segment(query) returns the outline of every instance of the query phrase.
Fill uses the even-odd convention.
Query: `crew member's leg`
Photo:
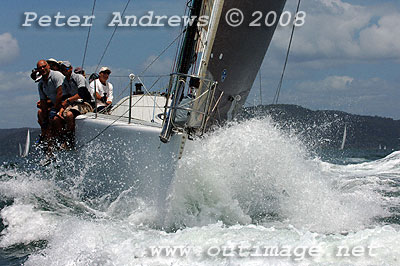
[[[46,140],[48,140],[50,136],[49,123],[49,121],[47,115],[42,109],[39,109],[38,112],[38,122],[41,128],[41,139]]]
[[[66,126],[66,130],[67,132],[74,131],[75,127],[75,118],[74,114],[70,111],[68,111],[64,117],[65,118]]]
[[[65,127],[65,139],[66,147],[69,148],[73,148],[74,144],[74,139],[75,121],[75,117],[76,117],[73,112],[69,111],[64,115],[64,116],[66,124]]]
[[[49,147],[49,151],[50,153],[52,148],[56,143],[56,141],[60,140],[60,136],[61,137],[64,125],[64,120],[57,115],[52,118],[54,119],[50,119],[50,136]]]

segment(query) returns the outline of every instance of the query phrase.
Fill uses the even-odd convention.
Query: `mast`
[[[196,36],[198,32],[197,28],[198,22],[198,18],[199,18],[202,6],[202,0],[193,0],[190,9],[190,17],[195,17],[194,21],[192,25],[187,25],[186,32],[180,53],[179,57],[179,61],[176,70],[177,73],[186,74],[188,73],[194,60],[195,48],[197,43]]]
[[[197,39],[198,31],[197,27],[200,14],[202,8],[202,4],[203,0],[193,0],[190,9],[190,17],[194,19],[192,25],[188,25],[185,30],[186,31],[181,49],[179,54],[177,66],[176,71],[178,75],[175,80],[174,85],[170,81],[170,86],[174,86],[174,89],[171,89],[172,97],[171,107],[167,107],[168,101],[167,101],[165,109],[169,108],[169,110],[164,113],[166,117],[164,120],[163,128],[160,136],[160,140],[165,143],[169,141],[175,117],[176,107],[182,99],[186,82],[187,75],[192,65],[195,60],[195,50],[197,43]]]
[[[212,75],[211,77],[207,74],[209,62],[211,56],[213,47],[219,24],[221,17],[222,9],[223,11],[224,0],[214,0],[213,6],[210,19],[206,37],[204,41],[205,45],[200,62],[200,68],[199,66],[198,76],[202,78],[208,78],[213,81]],[[199,88],[196,97],[193,108],[198,113],[192,113],[187,122],[188,127],[195,131],[203,126],[204,116],[206,112],[208,106],[207,101],[207,97],[201,97],[209,88],[205,86],[204,82],[200,82]]]
[[[239,110],[245,102],[259,70],[270,43],[283,10],[286,0],[193,0],[191,10],[191,16],[205,15],[210,17],[208,25],[199,27],[196,19],[192,26],[187,27],[183,44],[179,56],[178,65],[176,69],[177,73],[171,75],[167,102],[165,106],[163,128],[159,138],[163,142],[168,142],[173,131],[185,132],[191,135],[201,135],[214,124],[219,124],[234,118]],[[265,16],[271,12],[275,13],[277,18],[271,27],[261,23],[257,26],[250,26],[254,21],[254,12],[261,12]],[[241,10],[244,19],[240,25],[236,26],[229,22],[229,15],[232,10]],[[176,123],[175,119],[177,110],[187,112],[187,118],[184,123]],[[185,102],[183,100],[187,88],[187,95],[190,100]],[[190,68],[195,75],[188,75]],[[189,76],[191,81],[186,82]]]
[[[207,79],[216,81],[218,85],[211,104],[213,111],[207,119],[206,129],[215,124],[220,124],[227,120],[234,118],[236,114],[245,102],[259,70],[276,28],[279,19],[271,26],[267,26],[260,21],[260,25],[253,27],[249,26],[254,20],[254,12],[261,12],[264,16],[270,12],[276,12],[278,19],[282,13],[286,0],[265,0],[261,1],[253,0],[228,0],[226,1],[216,1],[216,8],[213,10],[216,21],[210,21],[211,27],[209,33],[210,37],[207,41],[208,47],[204,55],[199,76]],[[207,109],[206,102],[202,99],[195,99],[193,106],[193,110],[200,110],[200,112],[192,112],[188,123],[188,127],[192,127],[194,131],[205,131],[200,128],[203,115]],[[233,9],[239,9],[243,14],[244,21],[237,27],[228,24],[227,19],[229,12]],[[207,89],[205,86],[201,86],[197,94],[198,97],[204,93]]]

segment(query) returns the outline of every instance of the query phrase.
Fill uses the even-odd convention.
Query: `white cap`
[[[71,63],[68,61],[62,61],[62,63],[60,65],[63,67],[70,68],[71,67]]]
[[[52,62],[58,64],[59,63],[56,59],[52,58],[50,58],[46,60],[48,62],[46,63]]]
[[[107,72],[111,73],[111,71],[108,67],[104,66],[100,68],[99,73],[103,72]]]

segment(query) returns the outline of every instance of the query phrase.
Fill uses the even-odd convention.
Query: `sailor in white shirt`
[[[95,94],[95,90],[96,92],[96,98],[97,110],[98,112],[106,108],[107,108],[107,112],[111,107],[113,99],[113,86],[111,83],[107,81],[111,72],[111,70],[107,67],[102,67],[99,72],[99,78],[95,80],[90,83],[90,87],[92,98]]]

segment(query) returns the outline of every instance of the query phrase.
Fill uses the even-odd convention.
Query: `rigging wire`
[[[123,114],[113,121],[102,130],[96,135],[88,141],[84,143],[77,147],[76,146],[76,150],[80,149],[87,145],[96,139],[101,135],[109,128],[123,117],[129,110],[128,108]],[[131,107],[135,106],[136,103]],[[139,102],[140,98],[138,101]]]
[[[122,118],[129,110],[129,108],[125,113],[120,116],[113,121],[113,122],[108,125],[95,136],[91,139],[78,147],[76,147],[76,150],[80,149],[99,137],[101,135],[114,124]],[[154,62],[158,60],[173,44],[177,41],[184,32],[183,30],[163,51],[141,72],[142,73],[138,75],[138,78],[148,70]],[[159,79],[157,79],[157,81],[153,83],[149,90],[150,91],[159,80],[161,77],[166,76],[164,75],[160,76],[159,75]],[[128,85],[119,95],[117,98],[130,87]],[[145,97],[143,95],[137,102],[139,102],[141,98]],[[135,106],[136,103],[135,104],[131,107]]]
[[[158,59],[174,44],[182,35],[185,31],[182,31],[165,49],[153,60],[150,63],[138,76],[139,77],[152,77],[151,75],[149,76],[143,76],[143,75]],[[116,97],[119,98],[128,88],[128,87],[121,91],[121,93]],[[158,75],[156,76],[153,77],[161,77],[170,76],[168,75]]]
[[[142,75],[139,77],[146,78],[151,78],[166,77],[171,75],[169,74],[162,74],[158,75]],[[111,77],[116,78],[128,78],[128,76],[124,75],[114,75]]]
[[[293,22],[293,25],[290,39],[286,55],[286,57],[283,69],[279,83],[273,100],[272,104],[277,104],[279,99],[281,89],[285,72],[286,70],[288,59],[290,51],[293,38],[296,25]],[[296,14],[298,14],[301,1],[302,0],[299,0],[298,3],[297,7]]]
[[[182,36],[185,31],[181,27],[181,31],[179,35],[153,60],[150,63],[138,76],[138,78],[141,82],[140,78],[146,72],[171,46]],[[80,149],[94,140],[102,134],[115,123],[121,119],[128,111],[129,109],[124,113],[107,126],[95,136],[91,139],[85,143],[75,149]],[[101,62],[104,57],[107,50],[113,38],[117,28],[117,26],[116,26],[103,53],[97,66],[95,72],[97,72],[99,65],[100,67]],[[153,84],[150,89],[151,90],[154,86],[164,75],[161,75]],[[126,5],[123,11],[122,16],[123,16],[131,0],[128,0]],[[119,94],[118,98],[124,92],[129,88],[127,87]],[[187,3],[187,7],[185,10],[186,13],[189,6],[190,0],[188,0]],[[143,95],[139,100],[143,97],[145,96]],[[92,11],[93,12],[94,10],[94,6]],[[85,55],[86,53],[86,48],[85,50]]]
[[[182,46],[183,40],[184,38],[182,37],[179,41],[177,45],[174,59],[174,63],[171,69],[171,72],[175,72],[177,62],[177,58],[180,50]],[[184,13],[184,15],[189,15],[189,10],[188,12],[189,6],[189,4],[191,0],[188,0],[185,6]],[[183,23],[180,28],[180,31],[183,32],[185,31]]]
[[[181,29],[180,34],[148,65],[138,76],[140,81],[140,76],[145,77],[147,76],[142,76],[169,48],[182,36],[182,35],[186,31]],[[107,126],[95,136],[91,139],[85,143],[84,143],[75,149],[80,149],[99,137],[102,134],[115,123],[121,119],[129,110],[129,108],[125,113],[120,116]],[[99,61],[95,71],[96,73],[106,53],[115,34],[118,27],[116,25],[112,34]],[[82,63],[82,68],[83,68],[85,61],[88,45],[91,29],[91,27],[89,27],[85,45],[85,48]],[[151,90],[158,81],[163,77],[168,75],[158,75],[158,78],[149,89]],[[128,0],[125,6],[121,16],[123,16],[131,0]],[[93,16],[96,4],[96,0],[94,0],[92,10],[92,16]],[[118,97],[130,87],[128,85],[120,94]],[[189,0],[186,7],[185,12],[186,12],[190,0]],[[144,97],[144,94],[138,101],[143,97]],[[152,77],[151,75],[147,77]],[[137,101],[136,103],[132,106],[136,105]],[[91,20],[92,22],[92,17]]]
[[[112,34],[110,38],[102,55],[95,70],[96,73],[103,59],[110,44],[115,34],[118,27],[118,25],[116,25]],[[123,17],[128,6],[131,0],[128,0],[122,13],[121,17]]]
[[[119,116],[102,130],[96,135],[88,141],[82,144],[78,147],[76,147],[76,150],[83,148],[85,146],[96,139],[101,135],[114,124],[122,118],[129,112],[129,107],[123,114]],[[139,104],[140,100],[147,94],[143,94],[132,106],[132,109],[138,102]],[[148,93],[150,93],[149,92],[157,82],[156,80],[150,88],[148,91],[145,87],[144,87]]]
[[[181,36],[185,31],[181,31],[181,32],[167,47],[153,60],[152,61],[139,75],[140,76],[142,76],[156,61],[171,47]]]
[[[181,30],[181,31],[179,35],[153,60],[149,64],[138,76],[140,77],[140,76],[144,77],[145,76],[141,76],[161,57],[183,34],[185,31],[184,29],[183,31],[181,26]],[[117,27],[117,25],[114,29],[114,31],[109,41],[101,58],[96,68],[95,72],[97,72],[98,67],[99,67],[104,56],[107,50],[116,31]],[[125,7],[121,16],[123,16],[131,0],[128,0],[128,1]],[[128,88],[127,86],[125,89],[121,91],[117,98],[121,96]],[[187,5],[187,7],[190,2],[190,0],[188,0]],[[187,8],[186,6],[185,12],[187,12]]]
[[[85,62],[86,56],[88,45],[91,29],[91,26],[90,27],[89,25],[88,30],[86,41],[84,52],[83,58],[81,66],[82,70],[84,68],[84,64]],[[96,2],[96,0],[94,0],[92,10],[90,21],[90,25],[93,25],[92,24],[93,16],[95,8]]]
[[[262,99],[262,82],[261,71],[261,67],[260,65],[259,76],[259,82],[260,98],[260,105],[261,105],[263,104]]]

